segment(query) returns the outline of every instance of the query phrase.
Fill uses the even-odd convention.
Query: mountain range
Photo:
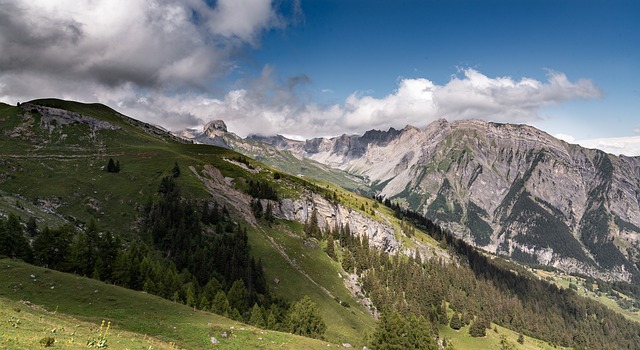
[[[173,133],[131,118],[103,105],[43,98],[13,106],[0,103],[0,257],[6,284],[0,291],[0,314],[21,329],[2,338],[0,346],[34,348],[38,341],[23,335],[38,316],[24,318],[24,325],[15,321],[17,311],[45,307],[76,318],[113,321],[114,331],[129,330],[144,342],[149,334],[170,343],[164,348],[206,348],[215,340],[221,348],[313,348],[340,347],[456,349],[514,348],[518,342],[527,348],[632,349],[640,347],[640,286],[624,281],[636,281],[637,202],[629,198],[637,186],[637,159],[612,156],[561,142],[531,127],[470,121],[449,123],[442,120],[423,129],[411,127],[306,141],[289,140],[280,136],[242,138],[228,131],[223,121],[210,122],[204,129]],[[172,317],[155,316],[160,304],[150,304],[150,297],[172,304]],[[75,349],[85,345],[63,331],[54,337]],[[293,337],[287,332],[321,339],[313,342]]]
[[[291,154],[294,161],[309,160],[346,175],[361,192],[378,196],[430,217],[464,240],[490,252],[511,257],[522,262],[552,266],[567,271],[611,280],[640,281],[640,157],[615,156],[595,149],[587,149],[555,138],[531,126],[493,123],[476,120],[454,121],[438,120],[421,129],[410,126],[397,130],[392,128],[387,131],[372,130],[360,135],[346,135],[330,138],[318,138],[300,141],[278,136],[251,135],[244,140],[227,131],[223,121],[210,122],[203,130],[180,134],[197,142],[216,144],[256,157],[276,167],[282,166],[273,159]],[[315,176],[327,180],[326,173]]]

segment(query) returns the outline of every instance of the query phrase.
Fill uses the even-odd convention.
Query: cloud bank
[[[460,76],[454,76],[447,84],[439,85],[425,78],[400,79],[394,91],[383,97],[377,98],[356,92],[347,97],[342,103],[327,105],[316,104],[300,97],[296,87],[311,82],[307,77],[298,77],[294,79],[297,83],[275,81],[272,67],[266,67],[259,78],[249,84],[246,89],[232,90],[219,100],[192,96],[180,101],[199,118],[205,120],[218,118],[226,121],[230,129],[243,136],[251,133],[300,135],[304,137],[331,136],[346,133],[361,133],[370,129],[387,129],[391,127],[401,128],[408,124],[421,127],[439,118],[451,120],[474,118],[502,122],[529,123],[540,119],[540,109],[545,106],[575,99],[589,99],[601,97],[601,93],[590,80],[578,80],[572,83],[563,73],[549,72],[545,82],[527,78],[517,80],[507,77],[490,78],[473,69],[465,69]],[[171,109],[171,103],[165,107]]]
[[[629,137],[608,138],[585,140],[577,141],[575,142],[583,147],[599,149],[612,154],[617,155],[636,156],[640,156],[640,136],[633,136]]]
[[[91,92],[101,87],[117,89],[129,84],[140,89],[171,89],[202,86],[231,69],[233,53],[244,45],[255,45],[262,31],[286,25],[285,20],[276,13],[269,0],[218,0],[213,8],[202,0],[55,0],[36,0],[32,1],[0,0],[0,64],[2,95],[38,94],[43,95],[56,90],[51,84],[63,84],[63,93],[80,95],[88,85]],[[39,79],[53,82],[38,88],[29,83]],[[69,82],[75,82],[78,87],[74,90]]]
[[[106,104],[130,116],[174,130],[201,125],[212,119],[224,119],[233,131],[243,136],[251,133],[300,135],[304,137],[329,136],[345,133],[360,133],[370,129],[402,128],[407,124],[421,127],[438,118],[455,119],[475,118],[501,122],[527,123],[539,120],[541,107],[573,100],[599,98],[602,92],[589,80],[569,80],[562,72],[548,71],[544,81],[529,78],[489,77],[472,68],[462,69],[445,84],[437,84],[425,77],[398,79],[396,89],[382,97],[374,97],[362,92],[355,92],[337,104],[321,104],[314,102],[305,89],[313,84],[313,77],[302,75],[279,80],[273,66],[266,66],[258,77],[234,82],[232,89],[220,94],[218,82],[229,77],[236,67],[236,58],[244,51],[259,47],[261,35],[269,30],[282,29],[301,16],[299,2],[293,0],[290,15],[283,15],[275,3],[269,0],[217,0],[213,6],[202,0],[36,0],[32,1],[0,0],[0,100],[11,103],[44,97],[54,97]]]

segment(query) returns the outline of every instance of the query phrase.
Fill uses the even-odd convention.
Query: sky
[[[480,119],[490,121],[529,124],[567,141],[620,154],[640,156],[640,1],[632,0],[175,0],[0,0],[0,101],[12,104],[38,98],[52,97],[105,104],[129,116],[173,130],[201,127],[210,120],[223,119],[231,131],[243,136],[254,133],[266,135],[282,134],[294,138],[333,136],[414,125],[421,128],[436,120]]]

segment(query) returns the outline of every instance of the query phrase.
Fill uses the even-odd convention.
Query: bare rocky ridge
[[[640,158],[616,156],[566,143],[530,126],[490,123],[474,120],[450,122],[439,120],[422,129],[408,126],[401,130],[372,131],[360,136],[345,135],[333,138],[296,141],[276,137],[252,138],[365,178],[379,194],[425,214],[439,222],[467,241],[493,252],[510,256],[518,260],[554,266],[570,272],[580,272],[607,279],[640,281]]]
[[[275,217],[293,221],[304,222],[312,215],[313,210],[317,210],[317,215],[319,226],[325,231],[331,229],[337,225],[346,227],[348,225],[351,232],[360,237],[368,236],[369,244],[390,254],[396,254],[399,248],[399,244],[395,236],[394,230],[391,224],[378,221],[371,218],[356,210],[337,204],[331,203],[316,193],[308,193],[301,199],[284,199],[278,202],[269,201],[263,200],[263,207],[266,208],[266,205],[272,205],[273,213]]]
[[[121,128],[106,121],[62,109],[44,106],[36,104],[26,103],[21,106],[23,110],[26,110],[39,113],[42,117],[41,122],[46,129],[53,125],[66,125],[76,123],[89,125],[92,130],[117,130]]]
[[[337,204],[331,203],[318,194],[306,190],[299,199],[286,198],[276,201],[262,199],[262,206],[266,212],[267,206],[271,206],[274,217],[303,223],[307,221],[316,209],[319,226],[324,230],[332,229],[336,224],[344,226],[348,225],[352,233],[360,237],[367,236],[371,245],[390,254],[396,254],[399,250],[399,244],[395,236],[395,232],[391,223],[380,222],[369,217],[356,210]],[[206,165],[200,174],[193,166],[189,168],[205,185],[215,200],[220,203],[226,203],[234,214],[247,219],[249,223],[256,224],[251,207],[252,198],[247,194],[237,190],[233,186],[232,179],[224,178],[217,168]]]

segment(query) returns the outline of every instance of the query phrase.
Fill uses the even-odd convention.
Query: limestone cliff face
[[[391,254],[396,254],[399,249],[399,244],[395,236],[394,230],[391,224],[375,220],[354,209],[343,206],[339,204],[334,204],[328,201],[318,194],[312,193],[308,193],[299,199],[283,199],[278,202],[263,200],[262,204],[265,209],[267,205],[272,205],[273,215],[278,218],[305,223],[316,209],[319,226],[324,230],[331,229],[337,225],[345,227],[349,226],[350,232],[360,237],[367,236],[369,240],[370,245]]]
[[[320,195],[310,191],[305,191],[298,199],[286,198],[277,201],[261,199],[261,204],[265,211],[267,207],[271,206],[273,217],[302,223],[306,222],[315,209],[319,226],[324,230],[333,229],[336,225],[344,227],[349,226],[350,232],[359,237],[367,236],[370,245],[391,254],[396,254],[400,249],[393,226],[383,218],[379,221],[372,218],[354,209],[338,204],[334,204],[328,201]],[[243,217],[251,224],[256,224],[251,207],[252,197],[234,188],[232,179],[223,177],[219,170],[212,166],[208,165],[199,173],[194,167],[190,167],[191,171],[204,183],[215,200],[226,205],[228,209],[236,215]],[[422,254],[428,254],[424,248]]]
[[[421,130],[410,126],[400,130],[369,132],[362,136],[343,136],[330,139],[315,139],[304,142],[273,142],[274,146],[288,149],[300,155],[365,178],[380,195],[399,202],[436,220],[464,239],[490,251],[507,255],[519,260],[550,265],[574,272],[581,272],[604,278],[628,280],[640,278],[640,158],[616,156],[566,143],[530,126],[489,123],[481,121],[459,121],[450,123],[440,119]]]

